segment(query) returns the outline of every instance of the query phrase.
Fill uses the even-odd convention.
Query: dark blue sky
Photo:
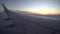
[[[60,2],[59,0],[0,0],[0,3],[4,3],[7,7],[8,9],[13,10],[18,10],[31,11],[42,11],[42,10],[46,11],[47,10],[52,11],[59,10],[60,5],[59,7],[60,4],[59,2]]]

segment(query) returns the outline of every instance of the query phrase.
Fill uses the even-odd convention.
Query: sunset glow
[[[54,11],[34,11],[36,12],[32,11],[28,11],[31,12],[33,14],[37,14],[48,15],[60,15],[60,12]]]
[[[51,6],[47,5],[40,6],[36,5],[38,6],[34,5],[36,6],[32,5],[34,6],[29,7],[29,9],[25,9],[24,11],[32,12],[33,14],[37,14],[48,15],[56,15],[60,14],[60,11],[59,11],[55,8]]]

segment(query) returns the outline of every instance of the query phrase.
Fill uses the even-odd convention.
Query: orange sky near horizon
[[[32,11],[28,11],[28,14],[37,14],[48,15],[60,15],[60,12],[56,11],[42,11],[44,12],[40,11],[35,11],[37,12]]]

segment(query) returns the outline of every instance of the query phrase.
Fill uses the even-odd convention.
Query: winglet
[[[7,11],[8,10],[4,4],[2,4],[2,5],[4,9],[4,11]]]
[[[4,8],[4,12],[7,13],[8,13],[9,10],[8,10],[4,4],[2,4],[3,8]]]

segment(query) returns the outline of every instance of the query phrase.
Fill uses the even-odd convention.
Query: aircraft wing
[[[45,18],[47,19],[41,17],[29,16],[31,15],[19,13],[10,11],[11,10],[5,9],[6,8],[4,4],[1,6],[3,6],[5,10],[4,12],[6,13],[13,23],[14,25],[15,23],[16,27],[15,26],[17,34],[60,34],[60,20],[55,20],[49,19]]]

